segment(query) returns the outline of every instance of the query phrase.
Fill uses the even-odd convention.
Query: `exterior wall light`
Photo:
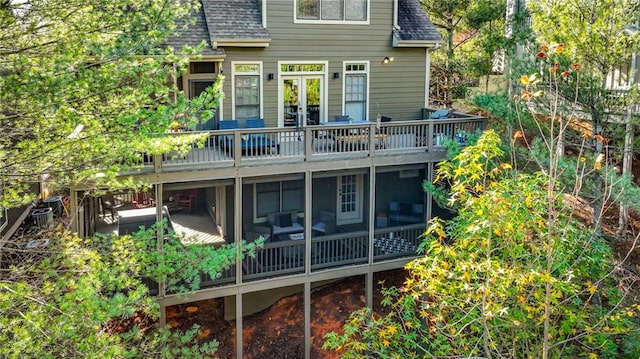
[[[385,56],[382,62],[384,64],[388,64],[393,62],[394,60],[394,58],[392,57]]]

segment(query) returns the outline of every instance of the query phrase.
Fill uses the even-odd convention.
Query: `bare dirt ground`
[[[262,311],[244,318],[243,323],[243,357],[253,359],[292,358],[304,358],[304,305],[302,293],[280,299],[272,306]],[[364,278],[359,276],[345,279],[314,289],[311,295],[311,324],[312,358],[322,359],[339,358],[338,353],[323,350],[324,335],[332,331],[339,331],[352,312],[365,306]],[[214,299],[167,308],[167,323],[176,329],[185,330],[196,324],[200,325],[202,330],[201,339],[216,339],[220,344],[218,354],[220,358],[235,358],[236,335],[235,321],[224,321],[223,299]],[[380,281],[384,281],[384,286],[401,286],[407,273],[402,269],[378,273],[374,279],[374,310],[379,313],[383,313],[385,308],[381,307]]]

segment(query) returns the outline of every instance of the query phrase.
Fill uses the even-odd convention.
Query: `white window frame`
[[[294,75],[315,75],[322,76],[322,88],[321,99],[322,106],[320,110],[321,115],[320,122],[326,122],[326,117],[328,105],[328,76],[327,78],[328,70],[328,61],[278,61],[277,65],[278,73],[278,126],[283,128],[284,124],[282,123],[284,116],[283,107],[281,106],[284,100],[284,90],[281,85],[283,76]],[[323,65],[323,71],[282,71],[282,65],[308,65],[313,64]]]
[[[346,80],[347,76],[352,74],[365,75],[366,79],[365,114],[365,120],[369,120],[369,113],[370,103],[369,99],[370,93],[370,61],[366,60],[361,61],[343,61],[342,88],[342,112],[340,113],[346,114]],[[365,69],[363,71],[357,70],[347,70],[347,65],[365,65]]]
[[[294,19],[294,23],[307,24],[335,24],[358,25],[370,25],[370,11],[373,0],[366,0],[366,20],[322,20],[320,15],[320,19],[298,19],[297,14],[297,4],[299,0],[294,0],[293,15]],[[319,4],[320,8],[319,11],[321,11],[321,4]]]
[[[236,93],[235,77],[238,76],[248,75],[251,76],[258,76],[259,80],[259,117],[264,119],[263,112],[264,97],[263,94],[263,65],[262,61],[232,61],[231,64],[232,73],[231,86],[232,108],[232,118],[236,119],[236,103],[235,91]],[[236,65],[258,65],[258,72],[236,72]]]

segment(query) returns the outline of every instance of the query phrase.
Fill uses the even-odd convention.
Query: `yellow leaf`
[[[395,334],[397,330],[396,326],[392,325],[388,325],[390,326],[387,326],[387,330],[391,335]]]

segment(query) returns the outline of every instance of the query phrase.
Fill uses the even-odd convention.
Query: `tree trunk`
[[[631,105],[628,109],[625,121],[625,138],[623,158],[623,163],[622,174],[627,175],[631,178],[633,177],[632,170],[633,150],[634,131],[631,119],[632,117],[632,112],[635,106]],[[619,224],[617,232],[617,237],[622,238],[626,230],[628,222],[628,207],[622,203],[620,204],[619,219]]]

